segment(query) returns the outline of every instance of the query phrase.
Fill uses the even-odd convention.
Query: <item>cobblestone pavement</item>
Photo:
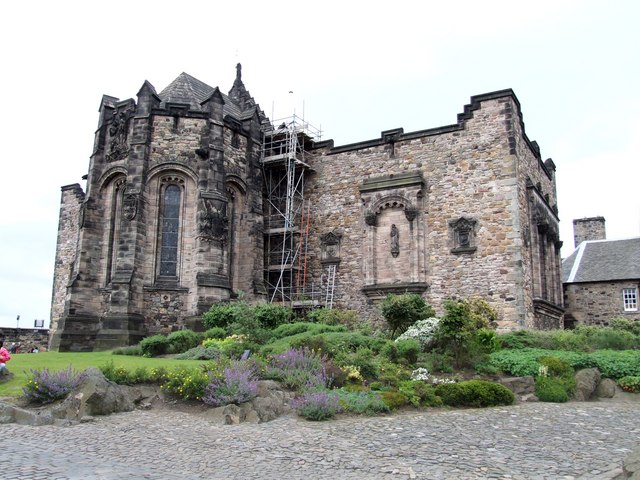
[[[93,422],[68,427],[1,425],[0,469],[2,479],[293,479],[319,480],[358,479],[467,479],[490,478],[529,479],[609,479],[621,472],[621,461],[640,441],[640,403],[595,402],[559,404],[531,403],[510,407],[461,410],[429,410],[378,417],[343,417],[327,422],[309,422],[291,415],[260,425],[243,424],[230,426],[214,425],[196,415],[163,409],[131,412],[98,418]]]

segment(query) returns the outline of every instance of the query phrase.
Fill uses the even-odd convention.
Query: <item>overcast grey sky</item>
[[[0,136],[4,183],[0,191],[0,326],[16,326],[16,315],[21,315],[20,326],[33,326],[33,319],[49,319],[49,313],[61,186],[78,182],[87,171],[101,96],[134,97],[146,78],[160,91],[183,71],[226,92],[232,87],[237,61],[243,64],[243,82],[269,117],[302,113],[338,145],[379,137],[381,131],[403,126],[405,132],[453,124],[470,96],[511,87],[521,102],[527,136],[539,143],[543,158],[552,157],[556,165],[564,256],[573,250],[572,218],[604,215],[609,239],[640,236],[640,212],[638,142],[640,135],[640,54],[640,1],[623,1],[433,1],[258,1],[228,2],[198,1],[21,1],[0,5],[0,90],[3,94]]]

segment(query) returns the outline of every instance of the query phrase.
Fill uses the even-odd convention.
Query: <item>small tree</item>
[[[382,303],[381,308],[382,314],[389,326],[392,339],[398,334],[403,332],[417,321],[435,316],[435,310],[428,304],[424,300],[420,295],[407,293],[400,295],[388,294]]]

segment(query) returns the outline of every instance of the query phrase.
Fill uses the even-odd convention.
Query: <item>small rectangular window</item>
[[[638,311],[638,288],[623,288],[623,297],[624,311]]]

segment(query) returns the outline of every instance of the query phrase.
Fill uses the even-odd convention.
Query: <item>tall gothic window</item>
[[[110,283],[116,269],[116,261],[118,250],[118,245],[120,234],[121,218],[122,202],[125,183],[124,177],[114,181],[111,200],[111,213],[108,243],[108,250],[106,270],[106,284]]]
[[[160,222],[160,258],[159,277],[177,278],[178,266],[179,235],[181,202],[181,189],[178,185],[170,184],[164,190],[162,200]]]

